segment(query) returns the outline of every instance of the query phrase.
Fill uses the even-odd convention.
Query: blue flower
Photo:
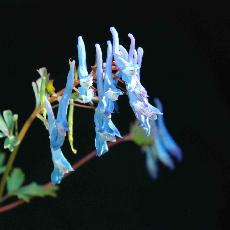
[[[158,175],[158,166],[157,164],[159,160],[162,163],[167,167],[172,170],[175,168],[175,163],[174,165],[173,157],[180,161],[182,160],[182,152],[178,145],[175,142],[169,133],[164,123],[163,116],[160,116],[156,121],[152,121],[151,124],[151,128],[152,132],[150,137],[151,137],[153,143],[152,145],[144,146],[143,149],[145,150],[146,154],[146,164],[147,170],[150,176],[154,179],[156,179]],[[156,98],[154,101],[158,109],[163,110],[162,104],[161,104],[160,100]]]
[[[153,106],[148,102],[148,96],[147,92],[140,82],[140,70],[142,63],[143,49],[139,47],[136,52],[135,45],[135,40],[132,34],[128,34],[131,40],[130,48],[129,52],[122,46],[119,43],[118,33],[114,27],[111,27],[110,30],[112,34],[113,38],[113,53],[116,64],[121,72],[121,76],[122,80],[124,80],[126,84],[126,88],[128,92],[130,106],[132,107],[133,111],[141,126],[146,132],[146,135],[150,136],[150,127],[149,120],[156,120],[158,115],[162,115],[161,111]]]
[[[153,138],[152,136],[154,143],[154,149],[155,149],[158,160],[160,161],[166,166],[172,170],[173,168],[174,170],[174,164],[172,158],[170,157],[170,153],[168,152],[163,144],[161,137],[159,136],[159,132],[158,128],[155,123],[155,121],[152,121],[152,126],[153,134],[152,132]]]
[[[67,161],[62,152],[60,148],[56,150],[55,150],[51,148],[52,158],[54,166],[54,169],[52,173],[51,174],[51,182],[54,184],[60,184],[62,179],[63,178],[65,173],[67,173],[71,171],[74,171],[72,167],[68,161]]]
[[[165,125],[165,124],[163,116],[160,116],[157,121],[157,125],[162,142],[165,148],[169,153],[180,161],[182,160],[182,152],[180,148],[176,143],[170,134]],[[161,101],[157,98],[155,98],[154,101],[156,106],[159,110],[163,111],[163,107]]]
[[[65,139],[66,133],[68,130],[68,125],[66,116],[70,98],[72,93],[72,89],[74,84],[74,72],[75,60],[71,64],[69,73],[68,74],[66,87],[63,93],[62,97],[60,101],[56,120],[50,103],[45,96],[45,105],[47,113],[48,119],[48,126],[50,137],[50,145],[54,167],[54,169],[51,175],[51,180],[54,185],[60,183],[65,173],[73,170],[71,166],[64,156],[60,148],[63,144]]]
[[[144,150],[145,150],[146,158],[146,167],[149,174],[152,179],[157,179],[158,175],[158,171],[159,171],[157,163],[157,155],[153,147],[151,146],[146,146]]]
[[[113,58],[112,49],[112,45],[110,41],[107,41],[107,46],[108,44],[107,51],[107,55],[105,72],[104,79],[104,96],[103,101],[106,106],[105,109],[105,113],[108,117],[114,110],[116,101],[117,101],[119,96],[123,94],[122,91],[116,88],[115,82],[112,76],[112,62]]]
[[[78,90],[82,98],[82,102],[85,103],[90,103],[94,95],[94,92],[92,88],[91,87],[93,83],[93,76],[88,74],[86,60],[86,54],[84,42],[81,36],[78,37],[78,42],[77,46],[78,50],[78,58],[79,64],[78,69],[78,73],[80,81],[80,87],[78,87]]]
[[[152,179],[157,179],[158,175],[158,170],[159,172],[158,165],[158,161],[159,161],[167,167],[172,170],[173,170],[175,166],[173,160],[168,152],[165,148],[162,142],[162,140],[158,133],[159,131],[157,126],[156,125],[156,121],[153,120],[151,123],[151,130],[152,128],[151,136],[150,136],[153,142],[153,144],[151,145],[143,146],[143,150],[145,151],[146,159],[146,166],[148,173]]]
[[[118,97],[122,93],[116,89],[112,80],[112,72],[110,72],[112,68],[112,51],[111,44],[109,41],[108,44],[107,60],[106,65],[105,78],[103,82],[102,56],[101,47],[97,44],[95,45],[96,49],[96,64],[97,68],[96,72],[97,80],[97,87],[99,102],[97,108],[95,109],[95,113],[94,117],[96,136],[95,141],[95,145],[97,152],[97,156],[100,156],[109,151],[108,150],[107,141],[112,141],[112,142],[116,141],[116,136],[121,137],[120,133],[113,123],[111,119],[111,114],[114,109],[114,102]]]
[[[51,106],[49,106],[49,103],[46,103],[46,108],[48,116],[48,120],[50,132],[51,147],[55,150],[59,149],[63,144],[65,139],[66,133],[68,130],[67,114],[67,110],[69,105],[70,98],[72,93],[72,89],[74,84],[74,69],[75,61],[72,61],[70,69],[68,74],[66,87],[64,91],[60,101],[57,115],[57,119],[55,120]],[[45,101],[48,102],[48,100]]]
[[[60,148],[61,147],[53,149],[51,136],[54,131],[52,130],[58,130],[57,125],[56,127],[56,122],[51,105],[47,98],[45,98],[45,102],[48,118],[48,125],[50,136],[50,145],[52,156],[53,163],[54,165],[54,169],[51,175],[51,182],[54,184],[59,184],[65,173],[66,173],[73,170],[71,166],[64,156]],[[61,135],[60,133],[59,135],[62,136],[64,135],[65,137],[64,133]],[[60,130],[64,130],[63,128]]]

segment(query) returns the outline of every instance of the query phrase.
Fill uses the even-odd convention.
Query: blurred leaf
[[[11,110],[5,110],[4,112],[3,110],[3,115],[5,122],[6,125],[10,131],[12,131],[14,127],[14,123],[13,114]]]
[[[4,142],[4,149],[9,149],[12,153],[14,149],[20,142],[18,138],[19,137],[13,136],[9,136],[8,138],[7,136]]]
[[[149,145],[153,144],[153,143],[150,137],[148,136],[146,136],[144,129],[143,129],[139,126],[137,122],[135,122],[135,123],[131,125],[130,131],[131,135],[131,139],[138,145],[142,146],[145,145]]]
[[[4,164],[5,158],[5,154],[1,152],[0,153],[0,174],[2,174],[4,172],[5,168]]]
[[[8,193],[14,192],[15,191],[19,189],[22,185],[25,179],[25,175],[20,168],[14,168],[10,176],[8,177],[7,182],[7,189]]]
[[[5,170],[6,166],[0,166],[0,176]]]
[[[32,182],[31,184],[21,187],[18,191],[14,193],[18,198],[24,200],[25,202],[29,202],[31,198],[36,197],[43,197],[48,196],[55,197],[57,196],[56,192],[58,189],[58,187],[53,185],[50,186],[45,188],[41,185],[39,185],[35,182]]]
[[[4,162],[5,158],[5,154],[2,152],[0,152],[0,166],[2,166]]]
[[[2,135],[7,136],[9,133],[7,126],[1,114],[0,115],[0,131],[4,134]]]

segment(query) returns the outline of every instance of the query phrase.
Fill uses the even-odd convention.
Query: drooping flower
[[[154,146],[147,146],[143,149],[145,150],[146,158],[146,168],[148,172],[152,179],[157,179],[158,175],[158,171],[159,171],[157,163],[157,155],[154,148],[152,147]]]
[[[157,126],[155,121],[152,121],[152,131],[153,129],[152,135],[154,136],[152,136],[154,144],[154,148],[156,152],[158,160],[160,161],[171,170],[174,169],[174,164],[169,152],[168,152],[163,144],[162,140],[159,134],[159,130]]]
[[[52,145],[51,139],[51,135],[52,135],[54,129],[58,129],[56,126],[56,122],[51,105],[47,98],[45,98],[45,103],[48,119],[48,126],[50,137],[50,146],[52,155],[52,159],[54,167],[53,171],[51,174],[51,182],[54,184],[59,184],[61,181],[65,173],[68,173],[69,171],[73,171],[73,169],[70,164],[64,156],[62,152],[60,147],[54,149]]]
[[[97,44],[95,45],[96,49],[96,64],[97,68],[96,72],[97,80],[97,86],[99,102],[97,108],[95,109],[95,113],[94,117],[96,136],[95,140],[95,144],[97,152],[97,156],[101,156],[108,151],[107,141],[116,141],[116,136],[121,137],[120,133],[113,123],[111,119],[111,114],[114,109],[114,102],[118,97],[122,93],[116,90],[114,85],[112,81],[112,76],[110,76],[112,67],[112,63],[111,54],[112,52],[111,43],[108,43],[108,47],[105,78],[103,82],[102,54],[100,46]],[[116,95],[112,97],[107,91],[111,91],[111,92]]]
[[[45,106],[48,118],[48,128],[50,136],[50,145],[54,167],[54,169],[51,175],[51,180],[54,185],[60,183],[65,173],[73,170],[71,166],[64,156],[61,150],[61,146],[63,145],[65,138],[67,130],[68,132],[67,112],[74,82],[74,71],[75,61],[72,61],[70,65],[70,69],[68,74],[67,79],[66,87],[64,91],[60,101],[56,120],[50,103],[45,96]]]
[[[174,157],[179,161],[181,161],[182,157],[182,152],[178,145],[175,142],[172,137],[169,133],[164,123],[163,116],[160,116],[156,121],[152,121],[151,124],[151,128],[152,132],[150,137],[152,141],[152,144],[150,145],[143,146],[143,148],[146,153],[146,166],[150,176],[154,179],[156,179],[158,175],[158,160],[162,163],[167,167],[172,170],[175,168],[175,164],[173,160],[173,156]],[[156,98],[154,101],[157,108],[163,111],[163,107],[162,104],[159,99]]]
[[[152,179],[157,179],[159,171],[158,167],[158,163],[159,161],[167,167],[172,170],[175,168],[173,160],[170,155],[165,148],[159,135],[158,127],[156,125],[156,121],[152,120],[154,121],[151,121],[151,133],[150,138],[152,139],[152,143],[151,145],[143,146],[143,150],[145,151],[146,159],[146,167],[148,172]]]
[[[142,62],[143,50],[142,48],[135,49],[135,40],[132,34],[127,35],[131,38],[131,41],[129,53],[123,46],[119,46],[119,39],[118,34],[115,28],[111,26],[110,30],[112,34],[113,38],[113,53],[116,64],[121,72],[121,73],[117,74],[124,80],[126,84],[126,88],[128,92],[130,106],[132,107],[133,111],[141,126],[146,132],[146,135],[150,135],[150,131],[151,129],[150,125],[149,120],[156,120],[158,115],[162,115],[161,111],[153,106],[148,102],[148,96],[145,88],[141,85],[140,80],[140,70]]]
[[[60,101],[56,121],[54,117],[53,116],[51,121],[51,114],[48,118],[49,128],[51,125],[50,133],[51,147],[55,150],[59,149],[63,144],[65,139],[66,133],[68,130],[67,114],[67,110],[69,105],[70,98],[72,93],[72,89],[74,84],[74,71],[75,61],[72,61],[69,72],[67,78],[66,88],[65,89],[62,96]],[[51,122],[52,123],[52,127],[51,124]]]
[[[94,92],[92,88],[91,89],[93,82],[93,76],[89,74],[88,75],[86,60],[86,54],[84,42],[81,36],[78,37],[78,42],[77,46],[78,50],[78,58],[79,64],[78,69],[78,73],[80,81],[80,87],[78,87],[78,90],[81,96],[83,104],[84,103],[90,103],[94,95]]]
[[[56,150],[55,150],[51,148],[52,157],[53,165],[54,163],[54,168],[51,174],[51,182],[54,184],[60,184],[62,179],[64,176],[64,174],[69,172],[74,171],[72,167],[65,157],[64,156],[60,148]]]
[[[162,142],[167,151],[173,156],[177,158],[178,161],[182,160],[182,152],[180,148],[176,143],[170,134],[165,125],[164,119],[163,116],[160,116],[157,121],[157,125]],[[163,107],[161,101],[157,98],[155,98],[154,101],[157,108],[161,111],[163,111]]]

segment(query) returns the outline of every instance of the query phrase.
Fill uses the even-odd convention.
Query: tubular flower
[[[68,132],[67,112],[71,95],[72,94],[72,90],[74,83],[74,69],[75,61],[72,61],[68,75],[67,80],[66,87],[64,91],[61,99],[59,103],[59,106],[56,121],[53,115],[51,115],[51,111],[50,110],[50,115],[48,115],[48,121],[50,129],[50,135],[51,147],[55,150],[59,149],[63,144],[65,139],[66,133],[67,130]]]
[[[170,134],[165,125],[165,124],[163,116],[160,116],[157,121],[157,125],[162,142],[164,146],[169,153],[180,161],[182,160],[182,152],[180,148],[176,143]],[[157,98],[155,98],[154,101],[156,106],[159,110],[163,111],[163,107],[161,101]]]
[[[149,146],[148,146],[143,149],[145,149],[146,157],[146,167],[148,172],[152,179],[157,179],[158,175],[158,169],[157,160],[157,156],[156,152],[153,147]]]
[[[52,155],[52,159],[54,167],[54,169],[52,173],[51,174],[51,182],[54,184],[59,184],[61,181],[65,173],[70,172],[68,171],[73,171],[73,169],[69,163],[64,156],[62,152],[60,147],[55,149],[52,147],[52,143],[51,141],[50,146]],[[48,119],[48,126],[50,137],[50,142],[51,140],[51,136],[53,132],[54,129],[58,129],[56,126],[56,122],[51,105],[47,98],[45,98],[45,102]]]
[[[113,73],[111,73],[112,61],[111,56],[112,50],[110,41],[108,43],[108,47],[105,78],[104,82],[103,80],[102,57],[101,47],[97,44],[95,45],[96,49],[96,64],[97,68],[96,72],[97,80],[97,86],[99,102],[97,108],[95,109],[95,113],[94,117],[96,136],[95,140],[95,144],[97,152],[97,156],[101,156],[108,151],[107,141],[116,141],[116,136],[121,137],[120,133],[113,123],[111,119],[111,114],[114,109],[114,102],[118,97],[121,93],[119,90],[115,89],[114,83],[111,81],[113,77],[109,75]]]
[[[102,101],[106,106],[103,107],[105,108],[104,111],[105,115],[110,116],[112,112],[113,113],[115,107],[114,103],[115,104],[118,99],[119,96],[123,94],[122,91],[116,88],[115,82],[112,76],[112,61],[113,57],[112,52],[112,45],[110,41],[107,41],[107,46],[108,44],[107,51],[107,55],[105,72],[104,79],[104,96]]]
[[[79,64],[78,69],[78,73],[80,81],[80,87],[78,87],[78,90],[82,98],[82,102],[84,103],[88,103],[91,102],[94,95],[94,92],[92,88],[91,89],[93,82],[93,76],[89,74],[88,75],[86,60],[86,54],[84,42],[81,36],[79,36],[78,39],[78,46],[77,44],[78,52],[78,58]]]
[[[157,178],[158,174],[158,170],[157,161],[158,161],[162,162],[165,166],[172,170],[174,169],[175,165],[172,158],[173,157],[180,161],[182,158],[182,152],[169,133],[164,123],[163,117],[158,117],[157,121],[153,121],[151,122],[151,126],[152,132],[150,137],[152,140],[153,145],[144,146],[143,149],[145,150],[146,154],[146,166],[150,176],[154,179]],[[162,105],[159,99],[155,99],[155,104],[162,112],[163,108]]]
[[[63,178],[65,173],[67,173],[71,171],[74,171],[72,167],[65,157],[64,156],[60,148],[56,150],[55,150],[51,148],[52,158],[52,159],[54,165],[54,169],[51,174],[51,182],[54,184],[60,184],[62,179]]]
[[[156,120],[158,115],[162,115],[159,109],[152,106],[148,101],[148,96],[147,92],[140,82],[140,70],[142,62],[143,53],[143,49],[139,47],[136,52],[135,45],[135,40],[132,34],[127,35],[131,38],[131,41],[129,53],[125,48],[119,44],[119,39],[118,34],[115,28],[111,26],[110,30],[112,34],[113,38],[113,53],[116,64],[121,72],[119,75],[126,84],[126,88],[128,92],[130,106],[132,107],[133,111],[141,126],[145,131],[148,136],[150,135],[150,131],[151,129],[150,125],[149,120]]]
[[[66,131],[68,131],[67,115],[67,111],[74,83],[74,71],[75,61],[73,61],[70,66],[70,68],[67,79],[66,87],[63,93],[62,97],[60,101],[56,120],[50,103],[45,96],[45,105],[48,118],[48,128],[50,136],[50,144],[54,169],[51,175],[51,180],[53,184],[59,184],[65,173],[73,170],[71,166],[64,156],[62,152],[60,147],[63,145],[66,134]]]

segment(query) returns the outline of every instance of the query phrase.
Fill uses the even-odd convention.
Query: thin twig
[[[80,160],[77,162],[72,166],[74,170],[76,170],[78,169],[89,161],[95,157],[96,157],[96,150],[94,150],[88,154]],[[0,207],[0,213],[3,213],[11,210],[25,203],[25,202],[21,200],[17,200],[17,201],[11,203],[4,206]],[[131,140],[131,137],[129,133],[122,138],[119,139],[115,142],[110,142],[108,145],[109,148],[116,146],[119,144],[126,142]],[[52,186],[52,183],[50,182],[47,183],[43,185],[44,188],[48,188],[48,187]],[[73,173],[74,172],[70,172],[70,173],[65,174],[64,178],[67,177]]]

